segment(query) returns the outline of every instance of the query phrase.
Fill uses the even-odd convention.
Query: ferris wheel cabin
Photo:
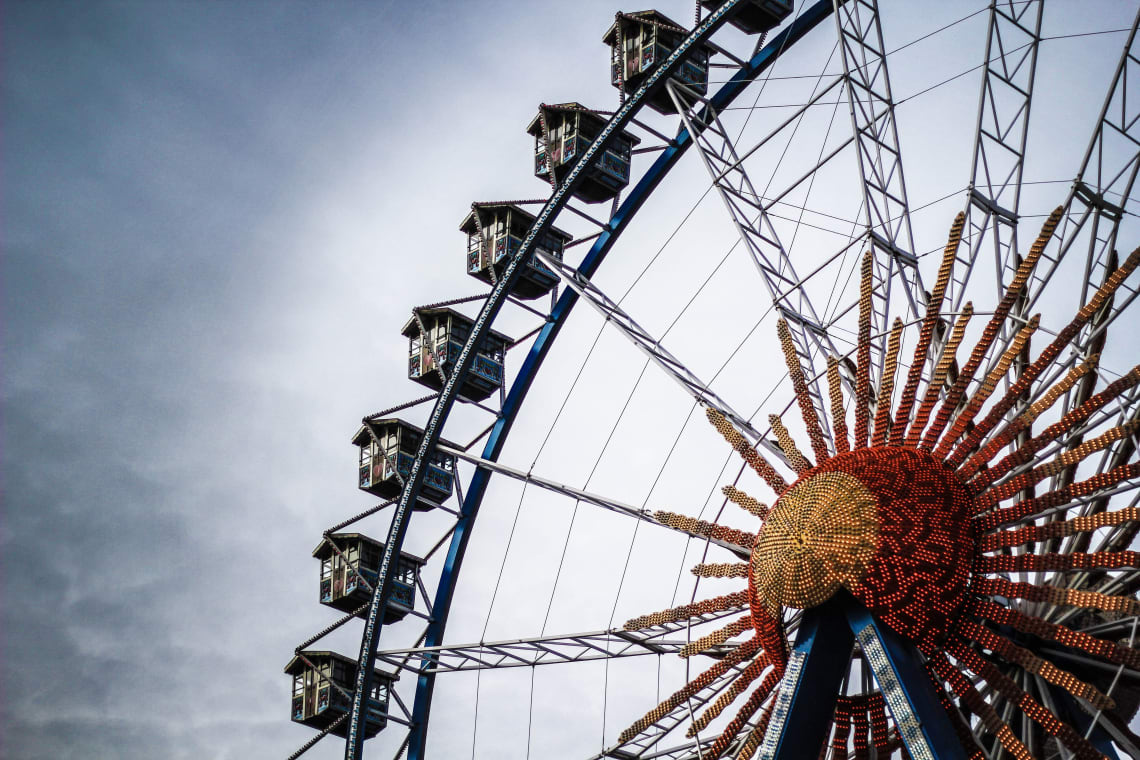
[[[423,429],[397,418],[387,418],[369,421],[357,431],[351,442],[359,448],[359,489],[383,499],[397,499],[401,494],[404,482],[409,477],[423,437]],[[455,457],[434,450],[429,460],[420,494],[414,508],[421,512],[433,509],[448,498],[452,492],[455,469]],[[440,441],[446,445],[453,446],[449,441]]]
[[[599,135],[607,123],[606,116],[590,111],[580,104],[572,102],[552,105],[542,104],[539,113],[528,125],[527,132],[536,138],[535,175],[555,186],[561,185],[579,157]],[[632,148],[641,141],[626,130],[611,136],[607,145],[582,174],[582,179],[573,195],[586,203],[604,202],[615,198],[629,182]]]
[[[448,307],[418,308],[415,316],[405,324],[402,334],[410,339],[409,378],[435,391],[443,390],[444,378],[450,376],[474,324],[473,320]],[[482,401],[501,388],[504,381],[504,368],[505,350],[514,341],[506,335],[490,330],[476,353],[470,369],[459,390],[459,397],[472,401]]]
[[[729,23],[748,34],[757,34],[765,32],[779,25],[793,10],[793,0],[744,0],[732,11],[728,19]],[[700,0],[700,5],[710,12],[714,11],[724,4],[725,0]]]
[[[355,660],[330,651],[312,651],[296,655],[285,667],[284,672],[293,677],[291,714],[292,720],[318,730],[325,730],[351,710],[351,698],[354,694],[357,666]],[[371,693],[367,701],[363,731],[366,738],[373,737],[386,726],[391,685],[399,678],[396,674],[376,669],[372,680]],[[343,738],[347,735],[348,721],[343,721],[330,733]]]
[[[510,258],[516,255],[535,220],[535,216],[517,205],[506,203],[472,203],[472,210],[460,225],[460,230],[467,234],[467,268],[470,275],[491,285],[500,278]],[[558,282],[558,277],[533,254],[524,265],[522,272],[511,288],[511,293],[519,298],[531,300],[549,293]],[[552,226],[536,243],[536,248],[542,250],[555,259],[562,260],[565,245],[573,239],[572,235]]]
[[[346,613],[352,613],[369,603],[374,589],[378,587],[378,574],[386,544],[359,533],[341,533],[327,535],[312,553],[320,562],[320,603]],[[426,560],[401,551],[394,566],[392,592],[384,613],[384,623],[389,624],[400,621],[409,613],[414,611],[416,585],[421,568]],[[366,618],[366,610],[356,616]]]
[[[655,9],[630,13],[618,13],[614,23],[603,37],[603,42],[611,47],[611,77],[613,85],[628,96],[641,87],[648,75],[678,47],[688,34],[686,30]],[[702,45],[686,57],[672,79],[699,94],[706,94],[708,86],[708,61],[715,48],[710,45]],[[676,107],[666,88],[662,87],[646,100],[647,104],[659,113],[668,114],[676,113]]]

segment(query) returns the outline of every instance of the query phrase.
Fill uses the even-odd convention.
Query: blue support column
[[[845,624],[842,599],[834,598],[824,604],[804,612],[765,738],[758,755],[763,760],[800,760],[818,757],[827,739],[840,687],[849,665],[854,640],[849,627]]]
[[[845,603],[847,620],[864,653],[909,754],[915,760],[966,760],[966,756],[948,715],[939,700],[921,662],[917,650],[889,628],[876,620],[866,608],[847,596]]]

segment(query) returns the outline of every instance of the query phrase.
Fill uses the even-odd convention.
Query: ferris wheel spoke
[[[577,270],[547,254],[542,249],[536,249],[535,256],[560,277],[563,283],[602,315],[654,363],[663,370],[689,394],[701,404],[716,409],[759,445],[763,446],[782,461],[786,461],[786,456],[778,446],[772,444],[753,427],[748,418],[735,411],[730,405],[703,382],[614,301]]]
[[[702,160],[744,246],[761,276],[773,304],[787,320],[799,361],[809,376],[813,374],[813,356],[839,354],[821,321],[786,250],[780,240],[768,214],[768,205],[756,190],[743,164],[743,159],[711,101],[688,88],[670,81],[666,86]],[[822,391],[817,383],[810,383],[808,390],[817,415],[827,432],[827,412]],[[831,89],[834,83],[814,97],[812,103]]]
[[[960,309],[966,294],[966,285],[979,254],[984,246],[994,251],[999,279],[1005,270],[1016,267],[1017,245],[1017,228],[1026,143],[1040,37],[1043,0],[1003,0],[991,4],[980,98],[973,147],[970,185],[961,251],[947,290],[953,309]],[[1003,286],[1000,278],[996,286],[998,293]]]
[[[1140,390],[1134,388],[1118,400],[1118,405],[1108,409],[1104,414],[1092,417],[1062,449],[1071,450],[1086,440],[1086,433],[1109,424],[1117,427],[1136,423],[1140,418]],[[1128,434],[1107,446],[1095,468],[1096,473],[1108,472],[1127,463],[1136,452],[1136,434]],[[1039,551],[1043,553],[1055,552],[1060,548],[1064,554],[1088,552],[1093,535],[1087,532],[1074,534],[1063,541],[1055,538],[1042,543]],[[1134,522],[1126,522],[1109,534],[1097,550],[1125,550],[1135,537],[1140,527]],[[1075,502],[1077,516],[1085,517],[1101,513],[1108,509],[1110,496],[1106,494],[1097,494],[1092,498]],[[1064,470],[1052,478],[1050,487],[1054,490],[1068,486],[1074,481],[1075,465]],[[1065,584],[1072,588],[1085,588],[1089,583],[1090,573],[1079,573],[1066,580]],[[1074,394],[1076,404],[1082,403],[1092,394],[1092,385]],[[1112,491],[1112,495],[1135,489],[1137,484],[1130,483]]]
[[[1126,726],[1118,725],[1112,714],[1101,710],[1091,716],[1063,691],[1048,683],[1040,676],[1035,676],[1034,680],[1043,705],[1056,715],[1065,717],[1080,734],[1090,739],[1094,746],[1108,757],[1115,758],[1119,757],[1110,743],[1115,742],[1118,748],[1127,751],[1129,757],[1140,757],[1137,751],[1138,739]],[[1121,666],[1109,667],[1098,661],[1054,648],[1047,647],[1039,650],[1054,660],[1072,667],[1078,667],[1098,671],[1107,677],[1119,680],[1122,675],[1136,682],[1136,674]]]
[[[379,661],[420,674],[523,667],[651,655],[679,654],[689,642],[684,636],[689,621],[663,623],[648,630],[632,631],[616,628],[608,630],[456,645],[385,650],[376,653]],[[703,614],[698,623],[706,623],[739,613],[739,609]],[[732,647],[726,644],[708,649],[703,654],[714,657],[721,655]]]
[[[706,743],[697,741],[664,751],[655,751],[654,747],[728,687],[746,669],[746,663],[737,663],[727,669],[691,695],[688,700],[682,701],[647,725],[626,741],[620,741],[591,757],[590,760],[602,760],[607,757],[619,760],[648,760],[659,757],[677,758],[684,757],[696,747]]]
[[[439,444],[438,450],[491,472],[504,475],[523,482],[535,485],[548,491],[647,523],[679,532],[689,537],[709,540],[713,543],[743,557],[748,557],[749,548],[726,540],[688,529],[682,524],[672,521],[666,521],[661,517],[662,513],[638,507],[550,480],[464,451]]]
[[[296,760],[306,753],[310,749],[318,743],[331,732],[335,730],[347,720],[349,714],[345,713],[338,718],[307,741],[296,750],[288,756],[286,760]]]
[[[876,0],[850,0],[836,6],[835,17],[859,170],[867,244],[873,249],[876,275],[874,331],[884,333],[889,329],[892,287],[900,286],[909,316],[921,316],[920,306],[924,301],[922,282],[914,252],[914,244],[890,83]],[[876,353],[875,365],[881,369],[884,350],[880,347]]]
[[[1063,359],[1056,362],[1051,372],[1044,375],[1044,383],[1055,382],[1062,373],[1079,363],[1088,360],[1094,355],[1099,355],[1106,345],[1109,328],[1119,316],[1126,312],[1140,294],[1140,286],[1126,278],[1116,289],[1114,295],[1089,320],[1082,335],[1078,335],[1073,342],[1073,351]],[[1095,391],[1095,374],[1068,389],[1063,395],[1063,408],[1069,409],[1080,407]],[[1098,285],[1104,287],[1114,272],[1119,272],[1120,263],[1118,253],[1110,248],[1105,255],[1099,273],[1101,279]],[[1053,482],[1063,484],[1071,473],[1067,471],[1057,478]],[[1011,412],[1015,416],[1023,411],[1024,404],[1020,404]],[[1136,392],[1132,391],[1124,397],[1136,401]],[[1136,151],[1136,160],[1140,163],[1140,151]],[[1090,283],[1084,280],[1083,286],[1087,289]],[[990,366],[997,362],[991,356]],[[1090,246],[1097,242],[1091,239]]]
[[[1130,434],[1106,449],[1097,468],[1097,472],[1107,472],[1126,464],[1136,452],[1137,446],[1136,436]],[[1117,551],[1126,549],[1132,542],[1140,528],[1136,523],[1125,523],[1105,537],[1096,551]],[[1120,411],[1112,423],[1118,426],[1139,418],[1140,390],[1135,388],[1122,398]],[[1099,493],[1095,498],[1080,504],[1078,515],[1087,516],[1105,512],[1109,506],[1109,496]],[[1078,534],[1065,540],[1063,552],[1087,552],[1092,539],[1092,534]],[[1139,484],[1132,483],[1126,485],[1116,493],[1136,489]],[[1085,573],[1075,578],[1071,585],[1081,585],[1085,580]],[[1070,472],[1058,485],[1066,484],[1073,479]]]
[[[1140,75],[1140,47],[1137,42],[1137,29],[1140,19],[1139,11],[1132,26],[1087,149],[1065,204],[1068,213],[1059,234],[1061,244],[1044,255],[1026,289],[1027,310],[1033,307],[1063,258],[1079,241],[1084,240],[1087,246],[1085,272],[1081,293],[1082,302],[1087,298],[1091,282],[1102,282],[1109,265],[1109,256],[1115,245],[1120,221],[1131,198],[1140,164],[1140,103],[1127,92],[1129,79],[1134,82]]]

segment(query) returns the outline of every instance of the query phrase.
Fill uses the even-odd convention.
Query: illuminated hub
[[[822,604],[843,586],[888,625],[914,642],[933,643],[945,637],[965,601],[970,561],[977,543],[970,522],[973,500],[955,473],[924,451],[898,447],[879,447],[840,454],[807,472],[776,501],[758,538],[750,562],[750,604],[754,615],[772,616],[782,606],[804,609]]]

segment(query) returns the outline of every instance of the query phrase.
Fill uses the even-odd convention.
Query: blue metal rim
[[[496,317],[510,287],[524,270],[520,267],[568,201],[582,173],[611,136],[630,124],[648,94],[683,64],[685,53],[705,40],[726,22],[728,13],[742,0],[729,0],[708,16],[618,110],[543,208],[522,245],[487,298],[450,377],[437,398],[401,498],[394,511],[379,575],[383,580],[373,596],[365,623],[345,751],[346,760],[363,757],[364,734],[361,717],[370,684],[385,606],[393,591],[391,568],[403,544],[409,512],[423,486],[429,454],[438,441],[464,377],[470,371],[478,345]],[[568,288],[561,296],[533,344],[510,389],[481,456],[496,461],[532,383],[561,328],[579,298]],[[441,645],[453,594],[472,528],[491,476],[488,471],[477,469],[468,487],[437,588],[424,647]],[[592,246],[577,270],[586,277],[593,276],[618,238],[656,188],[691,145],[694,138],[683,128],[632,190]],[[760,73],[831,14],[845,0],[818,0],[775,37],[709,99],[717,110],[730,105]],[[424,760],[435,674],[425,673],[418,678],[408,750],[409,760]]]

